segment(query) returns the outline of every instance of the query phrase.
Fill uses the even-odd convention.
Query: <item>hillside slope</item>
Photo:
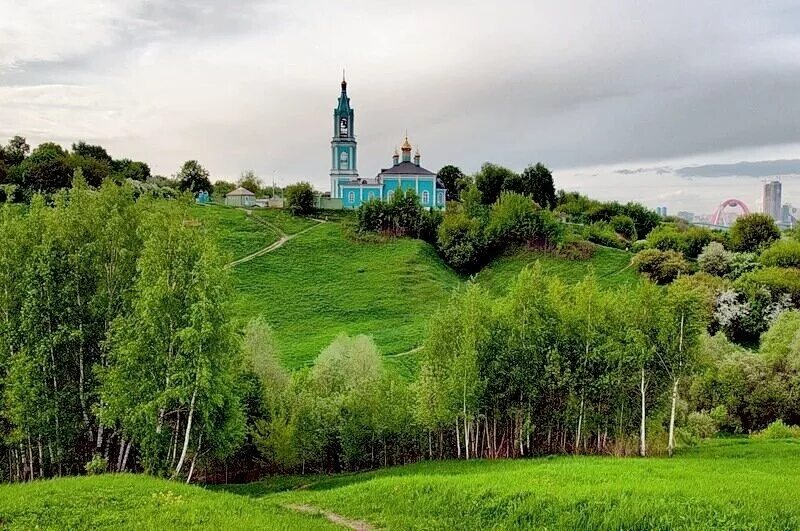
[[[743,439],[709,442],[681,452],[673,458],[556,457],[520,460],[427,462],[373,472],[333,476],[278,477],[246,485],[221,485],[206,489],[143,476],[111,475],[60,479],[0,487],[0,526],[10,529],[320,529],[333,528],[327,520],[307,513],[325,510],[328,518],[337,517],[383,529],[791,529],[800,528],[800,504],[795,500],[800,489],[800,441],[756,441]]]
[[[307,364],[340,333],[371,335],[384,354],[391,356],[413,349],[422,342],[427,320],[437,308],[447,300],[452,289],[460,283],[459,277],[442,262],[431,246],[418,240],[400,239],[385,243],[368,243],[351,241],[343,236],[341,226],[336,223],[325,223],[308,231],[276,250],[234,267],[234,280],[237,291],[236,312],[243,321],[262,314],[272,323],[283,360],[291,369]]]

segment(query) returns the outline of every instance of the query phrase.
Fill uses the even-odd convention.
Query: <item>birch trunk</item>
[[[646,396],[645,373],[644,367],[641,367],[641,374],[640,391],[641,401],[641,408],[640,431],[640,456],[645,458],[646,454]]]
[[[173,475],[174,478],[179,475],[185,459],[189,444],[196,398],[197,394],[197,384],[196,382],[191,399],[189,412],[181,455]]]
[[[668,455],[672,457],[674,450],[675,443],[674,434],[675,417],[678,392],[679,376],[682,363],[682,353],[684,329],[684,320],[685,314],[681,313],[679,344],[679,356],[678,367],[674,377],[669,431]]]
[[[676,376],[673,383],[672,400],[670,418],[669,432],[668,455],[672,457],[674,450],[674,430],[676,410],[676,406],[678,394],[678,385],[679,381]]]
[[[461,456],[461,446],[459,428],[459,424],[458,419],[456,419],[455,426],[456,428],[457,456],[460,460]]]

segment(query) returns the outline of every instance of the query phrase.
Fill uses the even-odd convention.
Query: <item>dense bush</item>
[[[710,438],[716,435],[718,431],[718,427],[716,422],[712,415],[706,412],[689,412],[687,419],[687,430],[695,437],[702,439]]]
[[[769,215],[758,213],[754,213],[739,217],[731,228],[729,233],[730,241],[733,250],[741,252],[758,252],[781,237],[780,231],[774,221]]]
[[[760,259],[761,263],[766,266],[789,267],[800,268],[800,242],[795,240],[787,239],[783,239],[775,242],[762,252]]]
[[[754,438],[765,439],[779,439],[800,438],[800,426],[790,426],[785,424],[783,420],[778,419],[762,430],[752,435]]]
[[[654,281],[659,284],[666,284],[671,282],[681,275],[690,272],[690,266],[681,253],[672,250],[664,251],[657,249],[647,249],[635,255],[633,259],[633,266],[641,273],[645,274]]]
[[[455,269],[460,272],[465,273],[478,270],[488,258],[486,251],[486,239],[483,228],[479,220],[468,217],[464,212],[447,212],[438,230],[438,247],[444,259]]]
[[[614,229],[608,222],[599,221],[592,224],[586,228],[585,235],[586,239],[591,242],[599,245],[621,249],[627,248],[627,243]]]
[[[314,194],[313,189],[309,183],[305,182],[300,182],[286,187],[284,193],[285,207],[291,210],[294,215],[306,215],[311,214],[314,210]]]
[[[609,223],[613,230],[618,234],[630,241],[636,240],[637,236],[636,231],[636,227],[633,219],[626,215],[617,215],[612,217]]]
[[[486,232],[492,246],[499,250],[511,245],[525,244],[545,249],[552,249],[562,240],[562,226],[549,211],[542,209],[530,198],[517,193],[509,192],[504,192],[492,207]]]
[[[698,265],[700,270],[709,274],[721,277],[728,275],[732,271],[734,257],[733,253],[725,249],[721,243],[715,242],[711,242],[704,247],[702,251],[698,256]]]
[[[709,243],[713,241],[722,242],[725,236],[718,232],[713,232],[703,227],[687,226],[682,223],[680,224],[663,224],[651,232],[648,237],[648,241],[649,247],[659,249],[663,251],[671,250],[681,252],[688,258],[696,258]]]
[[[375,199],[369,200],[361,205],[356,212],[358,228],[361,233],[374,232],[394,236],[406,236],[417,237],[433,243],[443,216],[437,211],[426,211],[421,205],[418,197],[413,189],[396,191],[388,202]]]
[[[736,281],[735,286],[737,290],[745,294],[749,297],[756,295],[758,291],[765,290],[769,293],[773,301],[782,295],[788,296],[795,305],[800,305],[800,269],[772,267],[766,267],[743,275]]]
[[[623,205],[617,202],[601,202],[575,192],[566,192],[562,190],[557,193],[557,204],[556,211],[565,216],[571,221],[588,224],[600,221],[609,222],[616,216],[627,216],[633,220],[637,238],[645,238],[660,223],[661,219],[655,212],[640,204],[631,202]]]

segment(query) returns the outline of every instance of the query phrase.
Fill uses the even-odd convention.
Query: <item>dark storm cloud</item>
[[[729,164],[712,164],[684,167],[676,169],[675,173],[682,177],[732,177],[739,176],[760,178],[781,176],[800,175],[800,159],[786,159],[782,160],[746,161]]]

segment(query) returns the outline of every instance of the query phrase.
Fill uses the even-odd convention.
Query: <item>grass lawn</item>
[[[250,218],[244,210],[231,207],[216,205],[195,205],[190,206],[190,212],[202,225],[207,234],[219,244],[220,248],[229,252],[232,260],[242,258],[263,248],[278,240],[279,234],[273,229]]]
[[[30,529],[136,529],[279,529],[293,530],[297,529],[324,530],[337,528],[321,517],[297,514],[274,503],[253,500],[225,492],[214,492],[195,486],[139,475],[121,474],[89,477],[77,477],[40,481],[29,484],[8,485],[0,487],[0,528],[25,530]]]
[[[257,208],[252,210],[252,214],[258,218],[277,228],[286,234],[294,234],[314,225],[318,223],[312,219],[292,215],[291,213],[283,209],[263,208]]]
[[[505,461],[453,461],[424,463],[367,473],[332,476],[281,477],[244,485],[215,486],[205,489],[142,476],[116,475],[60,479],[0,487],[0,527],[14,529],[158,528],[163,529],[322,529],[330,526],[322,517],[289,512],[287,505],[305,505],[386,529],[791,529],[800,528],[800,441],[754,441],[742,439],[709,442],[695,448],[682,450],[675,458],[556,457]]]
[[[598,247],[591,259],[585,261],[564,259],[543,252],[519,250],[499,257],[494,260],[476,276],[476,280],[487,287],[494,294],[501,295],[506,293],[510,284],[524,267],[537,261],[541,263],[545,273],[557,276],[568,283],[575,283],[581,280],[590,270],[594,272],[601,286],[608,288],[636,283],[641,276],[629,265],[633,254],[624,251],[602,247]]]
[[[326,223],[303,234],[277,250],[235,267],[233,272],[237,295],[234,311],[243,321],[260,314],[265,316],[273,326],[282,358],[287,367],[294,368],[308,364],[340,333],[372,335],[384,355],[393,355],[413,349],[422,342],[427,320],[438,307],[448,300],[451,290],[460,283],[459,277],[441,261],[432,246],[418,240],[400,239],[384,243],[355,242],[345,238],[339,223]],[[391,362],[400,367],[409,367],[414,356]]]
[[[528,460],[424,463],[370,473],[324,479],[302,489],[276,494],[270,483],[245,485],[231,490],[261,499],[307,504],[389,529],[492,529],[800,529],[800,441],[715,441],[680,453],[676,458],[553,457]]]

